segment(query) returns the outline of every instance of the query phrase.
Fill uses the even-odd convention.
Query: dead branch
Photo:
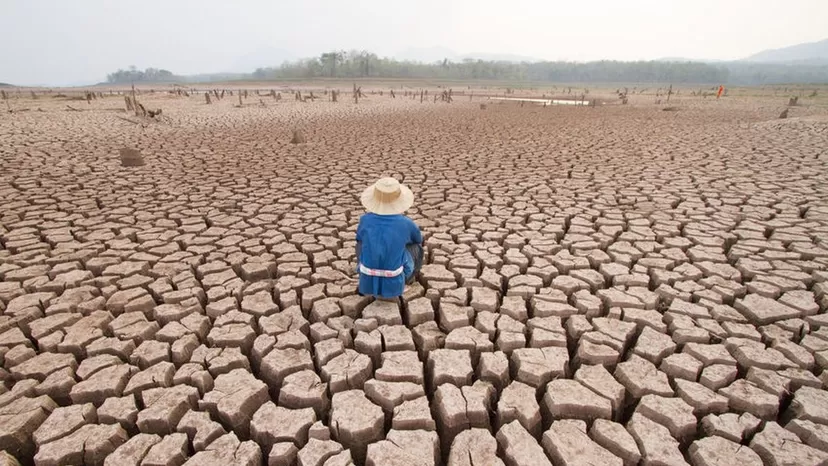
[[[119,116],[121,115],[116,115],[116,117],[124,121],[135,124],[140,124],[140,122],[129,119],[125,117]]]

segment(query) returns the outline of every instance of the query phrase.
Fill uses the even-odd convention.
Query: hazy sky
[[[414,48],[444,47],[460,54],[475,52],[515,54],[543,59],[591,60],[598,59],[652,59],[668,57],[736,59],[763,50],[828,38],[828,0],[507,0],[424,0],[407,2],[390,0],[140,0],[0,0],[0,83],[64,85],[103,81],[107,73],[127,66],[166,68],[178,74],[226,71],[253,71],[246,68],[264,65],[283,50],[296,57],[312,56],[331,49],[368,49],[386,57]]]

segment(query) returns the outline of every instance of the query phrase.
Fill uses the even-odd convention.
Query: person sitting
[[[414,195],[410,189],[393,178],[382,178],[365,190],[361,196],[361,203],[367,212],[360,218],[356,234],[359,281],[359,294],[384,299],[393,299],[402,296],[406,284],[412,283],[420,269],[423,261],[422,235],[418,226],[409,218],[402,214],[413,205]]]

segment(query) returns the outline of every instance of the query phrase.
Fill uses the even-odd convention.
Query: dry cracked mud
[[[45,95],[32,102],[12,95],[13,106],[33,108],[0,117],[0,464],[168,465],[636,465],[815,465],[828,463],[828,121],[825,107],[796,108],[793,119],[774,121],[777,101],[768,96],[707,100],[682,96],[674,113],[634,97],[629,106],[540,107],[457,98],[452,105],[377,92],[359,102],[274,100],[266,90],[239,108],[232,97],[206,104],[202,94],[185,97],[143,90],[141,100],[164,111],[161,121],[124,120],[117,110],[123,99],[116,93],[67,112],[64,101]],[[413,189],[417,202],[409,213],[424,231],[427,264],[399,303],[376,302],[356,294],[354,245],[361,189],[382,175],[395,176]],[[141,150],[144,166],[123,167],[117,154],[123,146]],[[292,130],[301,129],[307,143],[291,144]]]

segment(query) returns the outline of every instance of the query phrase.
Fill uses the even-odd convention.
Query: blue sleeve
[[[422,244],[423,240],[421,232],[418,226],[413,221],[409,219],[411,233],[410,240],[411,243]]]
[[[360,218],[356,233],[356,238],[355,238],[357,242],[361,242],[362,241],[363,229],[363,222],[364,216]]]

